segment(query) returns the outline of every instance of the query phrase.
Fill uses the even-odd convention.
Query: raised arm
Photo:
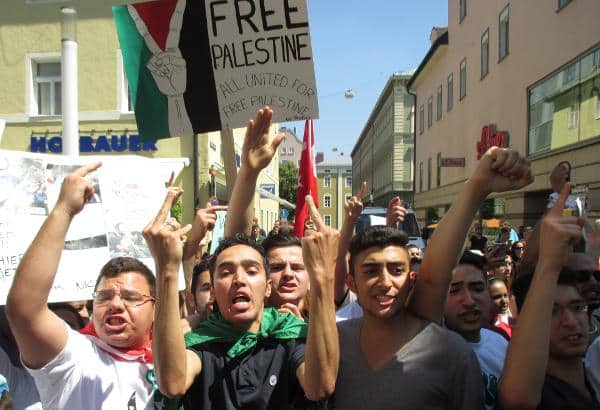
[[[270,141],[269,132],[273,112],[268,106],[259,110],[255,119],[248,122],[247,129],[242,149],[241,164],[231,195],[224,232],[225,237],[240,233],[250,234],[251,228],[252,208],[257,179],[261,170],[268,166],[277,151],[279,145],[283,139],[283,134],[278,134]]]
[[[562,211],[570,190],[569,184],[564,187],[557,202],[540,224],[540,257],[522,309],[519,314],[518,326],[514,328],[506,358],[503,373],[499,387],[499,399],[503,409],[536,409],[540,403],[548,359],[553,305],[554,303],[558,277],[562,267],[566,264],[570,247],[580,239],[582,219],[575,217],[562,217]]]
[[[322,220],[315,206],[311,196],[307,194],[306,201],[308,205],[310,218],[315,222],[316,230],[312,235],[302,238],[302,247],[304,264],[310,277],[309,325],[305,355],[305,360],[297,369],[297,377],[308,399],[314,401],[321,400],[331,395],[335,388],[339,362],[339,347],[338,336],[335,318],[335,306],[333,294],[334,266],[338,248],[339,235],[338,231],[327,227]]]
[[[334,298],[337,307],[343,302],[348,290],[345,280],[346,276],[349,272],[348,255],[349,245],[353,235],[355,224],[363,209],[363,203],[366,186],[366,182],[362,182],[359,193],[354,196],[344,204],[344,209],[345,213],[342,227],[340,231],[339,244],[337,256],[335,264]]]
[[[502,192],[520,189],[533,181],[529,162],[515,150],[492,147],[484,154],[473,174],[467,181],[456,197],[451,207],[441,220],[429,242],[412,298],[409,307],[414,314],[437,323],[441,322],[444,306],[452,271],[459,259],[468,230],[477,211],[484,199],[492,192]]]
[[[176,397],[184,394],[192,384],[194,379],[201,372],[201,362],[197,355],[190,351],[186,350],[183,335],[180,324],[178,286],[178,277],[186,235],[192,228],[190,224],[181,228],[174,218],[167,218],[170,209],[182,192],[179,188],[169,187],[166,198],[157,215],[145,228],[143,233],[154,259],[157,279],[157,291],[153,343],[154,362],[159,390],[168,397]]]
[[[57,202],[24,255],[16,271],[12,286],[7,297],[6,313],[14,335],[20,350],[21,358],[26,365],[32,368],[40,368],[57,356],[63,349],[67,341],[67,330],[61,319],[48,309],[47,303],[52,284],[56,275],[68,228],[75,215],[82,210],[86,202],[92,198],[94,191],[91,182],[85,177],[101,165],[97,162],[78,169],[64,179]]]

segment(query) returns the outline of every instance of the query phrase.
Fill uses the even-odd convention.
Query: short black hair
[[[210,257],[203,260],[194,266],[191,284],[191,294],[194,295],[198,285],[199,277],[203,272],[208,271],[210,272]]]
[[[420,249],[417,245],[410,243],[406,245],[406,249],[411,249],[413,248]]]
[[[522,308],[524,303],[533,278],[534,274],[530,273],[525,273],[519,276],[512,282],[512,292],[515,298],[519,312]],[[570,269],[564,266],[559,273],[557,284],[559,285],[577,287],[575,286],[585,280],[577,275]]]
[[[263,248],[266,255],[268,254],[271,249],[275,248],[292,246],[296,246],[301,247],[301,241],[299,237],[295,235],[291,232],[286,230],[287,231],[281,231],[276,234],[269,234],[265,240],[261,244]]]
[[[403,231],[388,227],[382,226],[371,226],[360,232],[353,237],[349,245],[350,259],[350,274],[354,276],[354,265],[355,259],[359,253],[372,247],[384,248],[390,246],[396,246],[402,248],[408,256],[408,251],[405,249],[408,242],[408,235]]]
[[[486,268],[487,262],[485,257],[478,254],[467,249],[463,254],[459,260],[458,265],[470,265],[481,271],[482,275],[486,278]]]
[[[216,262],[219,254],[230,247],[238,245],[245,245],[257,251],[261,256],[263,267],[268,278],[269,272],[269,268],[264,249],[261,245],[244,233],[237,233],[232,236],[223,238],[220,242],[213,255],[210,259],[210,265],[211,282],[214,282],[214,275],[216,266]]]
[[[110,260],[102,267],[93,290],[96,290],[100,282],[103,278],[113,278],[125,273],[133,272],[141,274],[146,280],[149,286],[151,296],[155,297],[156,280],[154,275],[152,272],[144,263],[137,259],[132,257],[117,257]]]

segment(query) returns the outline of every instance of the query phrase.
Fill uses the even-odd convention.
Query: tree
[[[298,183],[298,168],[292,163],[280,163],[279,168],[279,194],[280,198],[284,199],[293,204],[296,204],[296,194]],[[295,210],[289,210],[288,220],[292,220],[295,214]]]

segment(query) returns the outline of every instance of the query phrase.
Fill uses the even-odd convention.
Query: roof
[[[317,164],[317,167],[320,168],[335,166],[343,166],[352,167],[352,160],[350,156],[346,155],[335,154],[329,157],[326,157],[323,162]]]
[[[444,45],[448,45],[449,38],[448,35],[448,31],[438,37],[432,45],[418,67],[406,85],[408,90],[416,80],[429,61],[435,53],[440,46]]]

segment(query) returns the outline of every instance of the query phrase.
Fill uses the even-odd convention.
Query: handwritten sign
[[[182,0],[163,0],[113,7],[113,10],[140,135],[143,140],[185,135],[245,126],[249,118],[253,118],[259,108],[267,105],[273,108],[275,122],[318,118],[318,105],[306,0],[206,0],[202,1]]]

